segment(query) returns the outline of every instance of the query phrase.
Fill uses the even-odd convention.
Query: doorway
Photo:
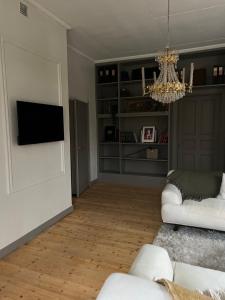
[[[71,166],[71,174],[72,194],[77,197],[89,187],[90,174],[89,165],[89,110],[88,103],[83,102],[78,100],[70,100],[69,106],[70,110],[70,128]]]

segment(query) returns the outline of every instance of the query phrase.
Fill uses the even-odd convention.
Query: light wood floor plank
[[[151,243],[161,224],[160,211],[160,191],[156,189],[139,188],[101,183],[96,183],[78,199],[74,199],[74,212],[41,234],[35,239],[0,261],[0,299],[9,300],[21,299],[26,300],[90,300],[95,299],[98,292],[107,276],[113,272],[127,272],[140,247],[146,243]]]

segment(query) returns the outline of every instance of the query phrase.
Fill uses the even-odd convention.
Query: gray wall
[[[95,92],[95,66],[94,62],[90,60],[69,46],[68,49],[68,60],[69,82],[69,95],[70,99],[76,99],[85,102],[89,103],[89,131],[90,159],[90,181],[97,179],[97,128],[96,115]]]

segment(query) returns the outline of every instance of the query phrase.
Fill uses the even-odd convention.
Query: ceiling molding
[[[26,0],[26,2],[27,2],[34,6],[43,12],[51,18],[53,19],[58,23],[64,27],[68,30],[71,30],[72,29],[71,25],[70,25],[63,20],[58,17],[53,13],[38,3],[34,0]]]
[[[79,50],[70,44],[68,44],[67,47],[74,52],[79,55],[85,58],[86,59],[87,59],[93,63],[95,63],[95,60],[89,56]]]
[[[109,63],[114,62],[131,60],[135,60],[148,58],[152,58],[158,55],[158,53],[149,53],[151,54],[136,55],[132,56],[128,56],[113,58],[110,59],[94,60],[95,65],[96,64]],[[210,45],[206,46],[191,48],[177,50],[178,53],[181,54],[189,53],[200,52],[209,50],[213,50],[225,48],[225,43],[221,43],[221,44]]]

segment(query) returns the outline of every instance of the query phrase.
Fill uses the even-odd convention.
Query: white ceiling
[[[72,29],[69,33],[69,44],[76,48],[94,60],[99,60],[155,53],[166,45],[167,4],[167,0],[62,0],[34,0],[39,4],[70,25]],[[171,0],[171,46],[180,49],[185,49],[225,43],[225,0]]]

